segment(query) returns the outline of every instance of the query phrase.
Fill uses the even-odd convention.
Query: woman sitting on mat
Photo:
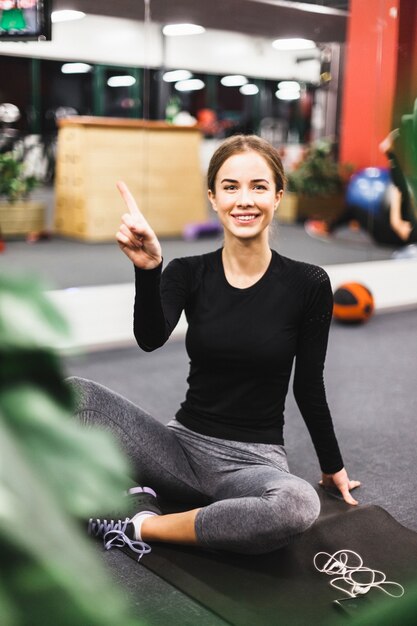
[[[98,384],[78,378],[72,379],[79,396],[78,416],[82,421],[107,427],[118,437],[132,464],[135,481],[151,487],[137,487],[128,491],[129,518],[109,522],[101,519],[90,519],[90,533],[109,539],[118,535],[128,542],[166,542],[192,544],[211,549],[257,554],[275,550],[310,527],[320,514],[319,496],[310,484],[289,472],[283,441],[284,405],[295,356],[294,394],[314,444],[321,467],[323,486],[337,488],[347,503],[357,504],[349,492],[361,483],[349,479],[341,457],[325,395],[323,372],[332,308],[332,293],[328,276],[322,268],[286,258],[268,247],[269,229],[282,196],[285,177],[276,149],[259,137],[238,135],[225,140],[212,157],[208,173],[209,199],[224,228],[224,243],[222,249],[198,256],[174,259],[162,273],[162,253],[159,241],[123,182],[117,184],[128,208],[116,237],[120,247],[135,266],[136,294],[134,309],[134,333],[140,348],[149,352],[165,344],[184,310],[188,321],[186,345],[190,360],[187,395],[175,417],[166,427],[129,401]],[[180,501],[188,511],[161,515],[155,493],[163,499]]]

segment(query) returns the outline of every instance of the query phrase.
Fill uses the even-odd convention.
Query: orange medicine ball
[[[334,298],[333,317],[340,322],[349,323],[358,323],[363,322],[369,319],[373,313],[374,309],[374,299],[372,294],[368,288],[359,283],[352,282],[343,284],[334,292]]]

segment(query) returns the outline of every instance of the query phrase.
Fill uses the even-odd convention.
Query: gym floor
[[[379,504],[398,521],[417,532],[415,452],[417,448],[417,430],[414,425],[417,408],[415,389],[417,330],[417,310],[400,313],[377,315],[362,327],[346,327],[332,323],[325,376],[328,399],[346,466],[351,477],[362,481],[362,487],[354,494],[361,504]],[[164,423],[170,419],[184,396],[188,361],[182,340],[172,340],[161,350],[148,354],[133,348],[66,358],[67,373],[95,380],[130,398]],[[102,555],[114,580],[118,580],[124,593],[130,595],[135,610],[148,626],[165,626],[168,622],[181,625],[222,626],[224,621],[122,553],[115,550]],[[285,436],[291,471],[315,485],[320,477],[320,470],[306,429],[290,392],[287,402]]]
[[[415,377],[417,369],[417,309],[376,315],[364,326],[348,327],[332,323],[325,374],[327,395],[346,466],[351,477],[362,481],[362,486],[355,495],[361,504],[379,504],[405,526],[417,531],[415,452],[417,446]],[[184,396],[188,362],[183,341],[171,339],[165,347],[151,354],[144,353],[135,347],[90,353],[64,358],[66,374],[89,378],[108,386],[140,405],[164,423],[172,418]],[[75,286],[125,283],[133,281],[133,269],[114,244],[89,244],[56,238],[33,245],[20,241],[9,241],[0,262],[4,272],[13,273],[30,272],[40,276],[49,288],[62,289]],[[115,550],[102,555],[112,577],[130,598],[134,611],[149,626],[161,626],[170,623],[193,626],[222,626],[225,622],[119,551]],[[386,259],[391,258],[392,248],[377,248],[363,233],[354,235],[347,231],[335,242],[325,243],[308,238],[301,225],[280,225],[273,238],[272,246],[284,255],[318,264],[329,264]],[[320,477],[318,464],[306,429],[290,391],[286,408],[286,446],[292,471],[315,485]],[[178,240],[162,241],[165,260],[212,250],[221,245],[221,239],[210,239],[189,243]]]

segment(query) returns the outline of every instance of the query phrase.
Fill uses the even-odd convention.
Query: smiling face
[[[268,238],[268,228],[273,219],[274,214],[282,195],[282,190],[277,190],[273,171],[264,157],[253,149],[234,154],[224,161],[216,174],[214,190],[209,190],[209,198],[213,208],[217,213],[225,231],[225,237],[236,237],[240,239]]]

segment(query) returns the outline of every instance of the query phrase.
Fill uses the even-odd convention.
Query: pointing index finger
[[[141,217],[143,220],[144,218],[138,207],[134,198],[127,186],[123,181],[118,181],[116,185],[125,203],[128,208],[131,215],[135,218]]]

